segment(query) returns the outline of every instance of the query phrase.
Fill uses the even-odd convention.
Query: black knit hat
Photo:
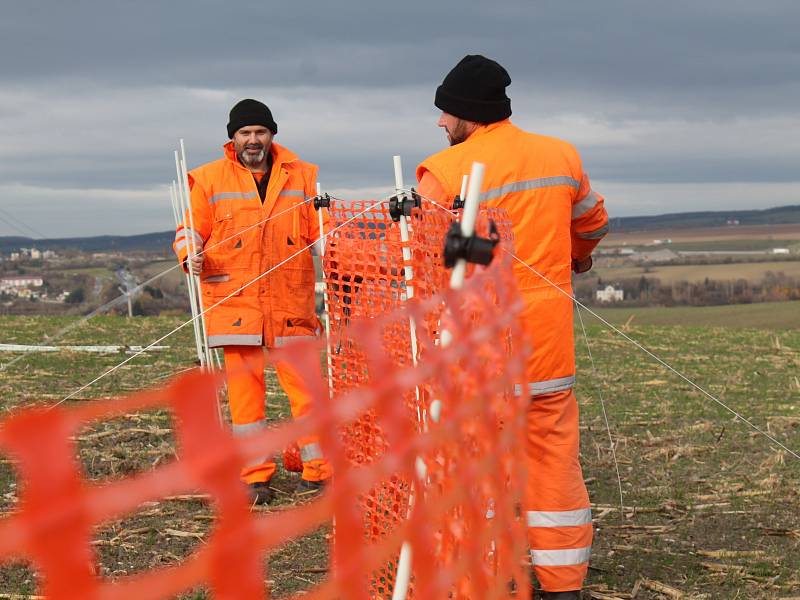
[[[277,134],[278,129],[271,112],[269,108],[263,103],[253,99],[244,99],[239,102],[231,109],[227,126],[228,137],[232,139],[236,131],[244,126],[262,125],[271,130],[273,134]]]
[[[448,73],[443,82],[437,89],[435,99],[435,106],[452,115],[466,120],[484,123],[490,123],[506,119],[512,114],[510,99],[506,96],[505,89],[511,82],[508,72],[498,63],[481,55],[467,55]]]

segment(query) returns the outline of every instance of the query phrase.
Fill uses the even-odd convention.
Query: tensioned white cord
[[[800,461],[800,454],[791,449],[764,430],[760,428],[747,418],[703,388],[641,344],[614,326],[570,294],[565,291],[558,285],[529,265],[509,250],[502,248],[506,253],[548,284],[570,299],[579,307],[585,310],[610,329],[622,337],[697,390],[723,408],[757,432]],[[421,198],[431,203],[438,208],[451,215],[451,211],[442,206],[432,199],[420,195]]]
[[[148,345],[88,383],[66,396],[49,408],[53,408],[63,403],[115,371],[184,327],[192,323],[201,316],[229,299],[285,264],[313,246],[317,239],[282,261],[276,264],[247,283],[203,311],[191,319],[183,323],[171,331]],[[382,199],[371,204],[325,234],[326,237],[332,233],[340,229],[360,216],[386,201],[386,199]]]
[[[96,316],[125,300],[126,295],[124,294],[115,298],[76,321],[43,340],[39,345],[46,345],[59,338]],[[248,227],[220,241],[205,248],[197,254],[198,256],[230,240],[242,235],[248,231],[282,215],[294,210],[310,202],[314,198],[311,197],[271,216]],[[155,275],[132,289],[131,294],[135,293],[146,286],[180,267],[179,263]],[[31,356],[33,354],[22,354],[0,366],[0,371],[3,371],[25,357]]]
[[[605,379],[600,376],[596,368],[591,350],[588,336],[584,324],[580,307],[577,307],[577,312],[593,373],[596,378],[600,380],[601,385],[598,389],[598,394],[609,440],[610,449],[614,463],[617,479],[620,503],[620,518],[624,520],[624,505],[623,490],[621,478],[614,440],[612,435],[601,386],[605,384]]]

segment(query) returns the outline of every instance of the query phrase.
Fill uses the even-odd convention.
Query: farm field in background
[[[591,272],[594,276],[601,278],[606,283],[617,280],[644,277],[651,279],[658,279],[663,283],[668,283],[680,281],[701,282],[706,279],[722,281],[744,279],[754,283],[762,280],[767,272],[782,273],[789,277],[800,278],[800,260],[790,261],[746,262],[723,264],[660,265],[652,265],[642,266],[628,265],[616,267],[609,267],[599,266]]]
[[[656,590],[660,583],[685,593],[687,598],[776,598],[800,595],[800,517],[799,511],[800,461],[756,433],[583,312],[597,374],[593,373],[580,325],[575,321],[584,472],[592,499],[597,529],[588,586],[599,595],[627,597],[637,588],[637,600],[669,598]],[[600,309],[600,313],[664,359],[793,450],[800,449],[800,302],[697,308]],[[175,563],[201,544],[213,525],[213,512],[203,496],[188,494],[143,507],[138,513],[98,528],[95,545],[102,575],[112,577]],[[170,415],[157,411],[125,416],[80,432],[80,458],[89,479],[99,481],[121,478],[165,464],[175,457]],[[27,355],[0,372],[0,401],[3,412],[41,402],[54,403],[124,359],[125,355],[55,354]],[[171,349],[137,358],[77,396],[75,403],[161,385],[176,373],[194,365],[190,326],[164,341]],[[325,528],[290,543],[269,557],[267,578],[277,598],[304,589],[325,576],[329,530]],[[135,318],[99,317],[69,332],[58,344],[96,343],[146,345],[184,321],[181,317]],[[3,343],[37,343],[74,321],[68,318],[0,317]],[[0,594],[35,594],[36,575],[27,565],[0,566]],[[0,512],[13,512],[16,496],[13,466],[7,460],[0,461]],[[267,411],[278,420],[289,416],[287,401],[272,376],[268,376]],[[279,502],[268,511],[278,511],[297,502],[290,492],[296,477],[280,470],[275,485]],[[624,508],[621,515],[616,471],[600,400],[604,399],[621,478]],[[203,589],[184,594],[184,600],[206,598]],[[17,355],[0,354],[2,365]]]
[[[636,307],[602,308],[592,307],[592,310],[614,325],[619,326],[629,322],[634,326],[645,325],[695,327],[772,329],[776,331],[783,331],[791,329],[800,329],[800,301],[791,302],[771,302],[718,306],[696,307],[683,306],[675,307]],[[594,318],[584,312],[585,323],[592,323]]]
[[[644,245],[652,243],[656,239],[671,239],[673,243],[686,242],[708,242],[723,241],[733,245],[746,240],[771,240],[777,245],[781,242],[800,243],[800,227],[796,224],[760,225],[692,228],[668,229],[615,233],[612,218],[611,231],[603,241],[603,248],[625,245]]]

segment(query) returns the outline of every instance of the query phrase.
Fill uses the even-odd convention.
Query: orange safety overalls
[[[319,238],[317,214],[309,199],[315,195],[317,167],[301,160],[289,150],[273,142],[270,149],[273,165],[265,197],[262,204],[252,173],[237,161],[232,142],[224,144],[224,157],[189,172],[194,231],[187,218],[177,230],[174,247],[181,264],[187,259],[191,237],[199,250],[204,251],[204,262],[200,276],[208,346],[224,348],[228,393],[234,434],[244,434],[265,427],[264,348],[280,347],[293,340],[316,337],[319,327],[314,301],[315,274],[310,250],[290,257]],[[293,417],[299,417],[310,410],[309,396],[298,376],[283,362],[276,365],[278,379],[289,399]],[[331,471],[321,452],[317,437],[313,436],[298,440],[303,462],[303,479],[318,481],[330,477]],[[269,481],[277,468],[271,456],[244,467],[240,475],[246,483]]]
[[[486,165],[480,200],[487,206],[505,208],[513,223],[515,253],[526,265],[514,263],[515,277],[525,305],[522,316],[524,330],[533,349],[527,361],[526,380],[516,385],[516,392],[530,397],[527,419],[527,486],[525,497],[531,559],[536,575],[544,591],[565,591],[581,589],[591,552],[592,528],[590,505],[579,461],[578,407],[573,390],[575,379],[571,260],[587,258],[609,227],[602,197],[592,190],[576,150],[565,141],[525,132],[506,120],[479,127],[467,140],[429,157],[418,167],[419,193],[449,207],[461,186],[462,176],[469,173],[474,160]]]

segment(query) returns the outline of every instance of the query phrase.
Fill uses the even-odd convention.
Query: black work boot
[[[322,492],[326,484],[326,480],[315,481],[311,481],[303,479],[300,479],[295,489],[295,494],[305,496],[311,495]]]
[[[248,490],[251,504],[265,505],[271,503],[274,498],[274,493],[270,486],[268,481],[264,482],[256,482],[248,485]]]
[[[580,591],[570,591],[552,592],[542,591],[539,597],[543,600],[581,600],[581,595]]]

